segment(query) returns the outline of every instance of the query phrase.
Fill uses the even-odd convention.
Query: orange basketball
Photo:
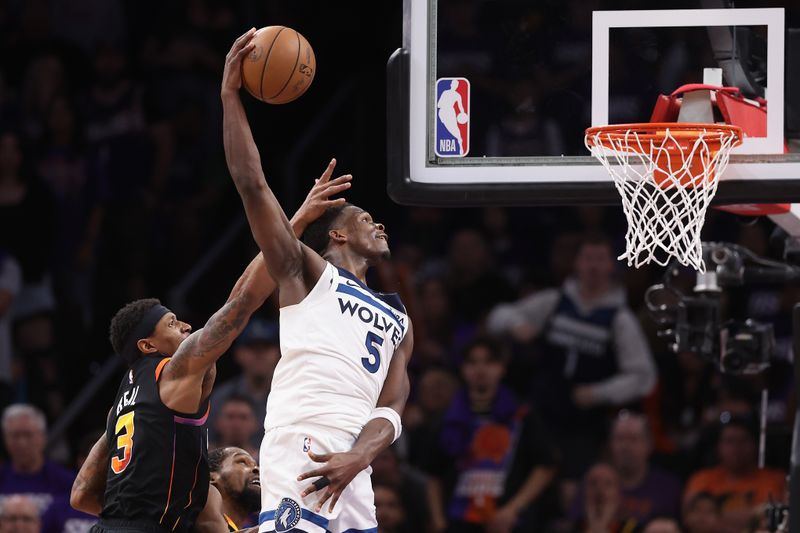
[[[253,96],[262,101],[273,104],[282,104],[290,102],[302,95],[308,88],[313,80],[316,68],[315,55],[307,40],[295,30],[284,26],[268,26],[257,30],[253,38],[255,47],[242,63],[243,86]]]

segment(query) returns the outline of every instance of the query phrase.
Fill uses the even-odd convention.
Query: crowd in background
[[[290,213],[333,154],[355,178],[350,201],[363,206],[388,227],[393,259],[370,273],[371,287],[399,292],[415,325],[415,349],[410,369],[412,392],[403,416],[404,436],[372,464],[380,533],[427,532],[522,531],[731,533],[761,527],[763,504],[784,499],[794,405],[791,365],[791,308],[800,298],[797,286],[748,287],[725,294],[726,314],[774,324],[777,341],[771,368],[757,377],[721,375],[713,361],[688,353],[672,353],[643,308],[643,292],[663,274],[662,268],[626,269],[614,259],[622,249],[624,226],[619,207],[442,209],[396,206],[385,196],[385,60],[400,41],[400,6],[385,7],[388,30],[373,24],[362,33],[330,30],[357,15],[358,6],[315,6],[320,15],[309,21],[301,2],[220,1],[29,0],[0,3],[0,285],[0,401],[5,454],[0,471],[0,530],[84,531],[91,520],[68,508],[70,480],[102,428],[117,380],[110,380],[67,432],[47,442],[47,424],[54,424],[110,353],[106,330],[113,311],[132,299],[155,295],[171,306],[169,295],[242,213],[223,161],[218,94],[222,60],[233,38],[256,20],[296,26],[315,45],[320,70],[309,93],[296,103],[277,109],[247,101],[271,186]],[[273,370],[280,357],[276,302],[271,299],[220,363],[209,428],[213,447],[238,446],[256,457]],[[219,306],[255,250],[244,226],[209,268],[201,272],[176,311],[196,328]],[[781,257],[768,222],[743,224],[730,214],[710,213],[705,237],[741,243],[758,255]],[[758,405],[762,388],[768,388],[766,469],[757,469]],[[342,96],[328,123],[313,122],[336,93]],[[307,148],[300,159],[291,159],[302,137]],[[303,137],[312,122],[322,131],[316,138]]]

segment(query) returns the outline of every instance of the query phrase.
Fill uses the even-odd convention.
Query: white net
[[[708,124],[708,129],[681,130],[666,128],[654,134],[654,128],[638,129],[631,125],[629,129],[589,129],[584,141],[594,157],[598,159],[613,178],[621,197],[628,224],[626,235],[626,252],[618,258],[637,268],[651,262],[666,266],[674,257],[682,264],[703,272],[705,267],[702,255],[701,234],[707,209],[717,190],[718,178],[727,166],[731,149],[739,142],[740,135],[734,129],[721,129]]]

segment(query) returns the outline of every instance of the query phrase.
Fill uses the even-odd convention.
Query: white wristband
[[[367,422],[377,418],[383,418],[389,421],[392,425],[394,429],[394,437],[392,442],[395,442],[399,437],[402,431],[402,424],[400,415],[394,410],[388,407],[377,407],[372,412]]]

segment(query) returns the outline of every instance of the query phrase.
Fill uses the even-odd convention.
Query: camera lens
[[[722,366],[726,372],[737,373],[742,371],[746,363],[746,359],[745,355],[735,350],[729,350],[722,356]]]

